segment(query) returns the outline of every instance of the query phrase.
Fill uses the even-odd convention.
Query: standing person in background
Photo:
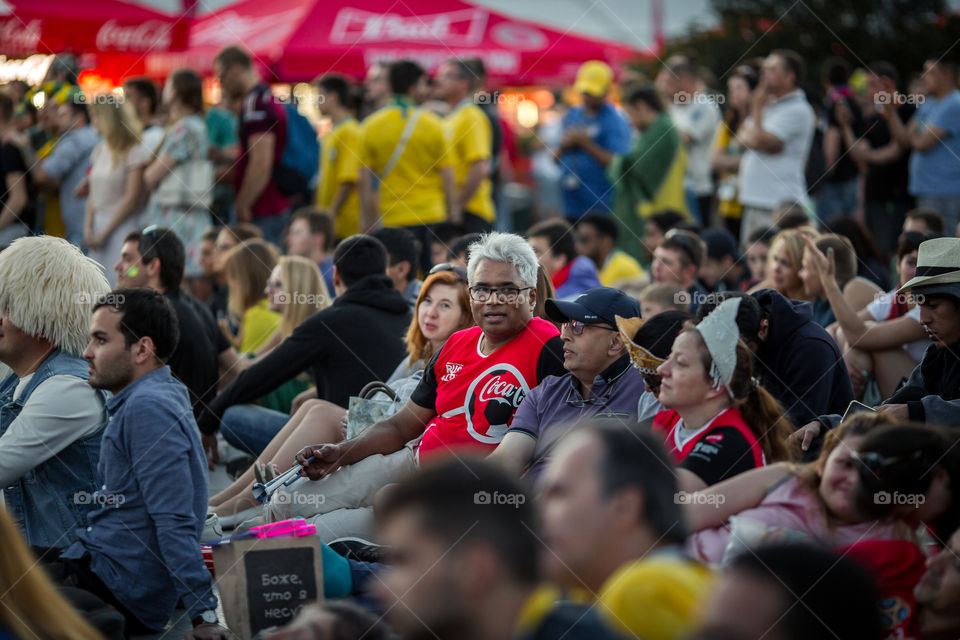
[[[92,165],[88,179],[90,192],[86,204],[84,228],[84,241],[88,249],[88,255],[106,267],[119,255],[125,237],[137,228],[139,212],[144,197],[143,171],[153,156],[140,139],[140,125],[131,107],[115,100],[95,100],[92,105],[93,122],[103,139],[92,151]],[[106,268],[106,276],[112,288],[116,286],[116,273]]]
[[[722,121],[717,128],[710,154],[711,168],[719,174],[719,183],[717,188],[718,212],[725,226],[736,238],[740,238],[740,228],[743,206],[739,199],[739,172],[741,160],[744,150],[736,136],[748,113],[751,93],[756,88],[759,81],[757,71],[750,65],[741,65],[728,77],[727,84],[728,89],[727,108]]]
[[[210,223],[209,208],[212,199],[213,179],[212,167],[208,157],[208,145],[206,125],[203,116],[202,79],[191,69],[177,69],[168,79],[163,91],[163,101],[169,112],[169,124],[154,158],[144,173],[144,183],[151,196],[140,222],[141,227],[156,226],[170,229],[184,244],[186,251],[185,277],[190,278],[203,275],[198,261],[204,233]]]
[[[37,186],[49,189],[58,188],[59,194],[60,212],[67,238],[72,243],[83,246],[83,238],[86,196],[76,196],[74,192],[85,178],[90,166],[91,152],[100,139],[90,122],[85,100],[80,98],[79,89],[57,109],[57,125],[59,137],[50,154],[42,162],[30,169]]]
[[[160,93],[153,81],[145,77],[136,77],[125,80],[122,87],[125,101],[132,105],[141,126],[141,138],[145,147],[152,153],[156,152],[164,135],[164,128],[159,119],[157,113],[160,106]]]
[[[499,94],[486,91],[487,76],[484,61],[479,58],[467,58],[462,61],[470,69],[475,86],[473,96],[474,102],[487,118],[491,128],[491,151],[489,176],[491,184],[491,195],[498,227],[502,230],[513,230],[512,221],[497,218],[501,204],[503,182],[512,180],[513,164],[510,156],[515,150],[515,141],[513,132],[510,126],[499,114]],[[505,227],[505,222],[510,228]]]
[[[462,211],[458,206],[453,169],[451,163],[450,142],[446,137],[441,119],[418,106],[417,98],[426,94],[427,76],[423,68],[411,61],[403,60],[391,64],[389,71],[389,82],[393,95],[388,104],[364,120],[361,147],[360,201],[363,229],[372,229],[377,226],[406,227],[421,242],[421,262],[429,264],[431,226],[439,223],[448,222],[458,225],[463,223]]]
[[[365,119],[369,115],[384,106],[389,98],[391,91],[388,77],[389,73],[389,65],[377,62],[369,67],[363,83],[363,103],[361,111],[361,119]]]
[[[260,228],[266,240],[282,247],[283,233],[288,217],[289,202],[276,185],[273,174],[281,159],[287,142],[287,120],[283,107],[255,71],[249,54],[239,46],[232,45],[221,49],[214,61],[214,69],[225,95],[230,99],[242,100],[239,116],[240,153],[236,168],[234,209],[239,222],[252,222]]]
[[[712,221],[713,180],[711,175],[710,150],[717,127],[721,120],[721,114],[714,97],[698,90],[701,82],[696,65],[689,61],[685,61],[671,67],[668,71],[675,75],[677,90],[672,97],[669,114],[685,145],[688,159],[685,178],[685,189],[694,195],[700,221],[705,226],[709,226]]]
[[[16,128],[13,121],[14,107],[12,97],[0,92],[0,182],[0,208],[0,249],[6,248],[13,240],[30,234],[35,223],[35,210],[30,193],[31,178],[28,174],[27,160],[18,146],[7,140]]]
[[[563,136],[559,152],[559,161],[563,171],[561,186],[563,190],[565,216],[575,222],[581,215],[594,211],[612,214],[614,190],[606,172],[615,154],[625,154],[630,148],[631,132],[627,118],[606,98],[613,81],[613,71],[603,62],[592,60],[581,64],[573,89],[581,96],[583,104],[569,109],[563,117]]]
[[[917,200],[918,207],[935,209],[944,216],[944,227],[951,235],[955,234],[960,217],[960,93],[957,89],[957,64],[951,61],[942,58],[926,60],[922,79],[926,92],[926,98],[905,126],[896,109],[885,107],[881,114],[886,118],[893,136],[901,145],[912,150],[910,158],[909,191]]]
[[[227,224],[235,219],[233,208],[233,195],[234,169],[239,153],[239,140],[237,134],[237,101],[222,96],[219,104],[211,106],[207,109],[205,118],[209,142],[209,159],[214,163],[215,181],[211,213],[216,224]]]
[[[576,226],[576,243],[578,253],[592,259],[597,268],[599,280],[605,286],[614,286],[618,282],[629,279],[643,277],[646,273],[634,258],[617,248],[619,234],[615,219],[600,213],[590,213],[581,218]]]
[[[817,217],[823,222],[838,216],[855,216],[858,211],[858,178],[861,164],[851,152],[836,116],[838,109],[845,108],[849,116],[849,124],[855,130],[862,130],[862,114],[849,86],[850,64],[839,58],[831,58],[824,63],[822,80],[826,93],[820,116],[820,125],[823,130],[822,150],[827,170],[818,186],[816,198]]]
[[[751,97],[749,115],[737,133],[737,139],[746,150],[740,165],[740,200],[745,207],[741,224],[741,242],[758,226],[772,226],[774,209],[784,201],[807,202],[807,188],[804,170],[814,134],[815,115],[802,89],[797,87],[803,78],[803,60],[797,53],[787,50],[775,50],[764,60],[761,72],[761,80]]]
[[[316,194],[316,205],[319,210],[327,213],[334,222],[337,238],[344,239],[360,232],[360,209],[357,185],[359,179],[360,159],[361,127],[356,118],[356,106],[352,87],[344,77],[332,73],[316,78],[313,83],[318,91],[319,110],[322,115],[329,117],[333,127],[324,137],[322,142],[319,181]]]
[[[437,76],[437,93],[452,109],[444,120],[456,182],[456,208],[462,211],[462,225],[466,233],[482,233],[491,231],[495,217],[490,176],[492,156],[492,128],[490,120],[474,101],[474,93],[479,87],[479,78],[467,63],[454,58],[442,64]]]
[[[689,218],[683,185],[686,157],[681,138],[655,89],[650,86],[643,86],[634,90],[628,97],[624,106],[639,134],[628,153],[614,156],[606,172],[616,185],[616,203],[614,213],[620,229],[620,248],[641,262],[648,261],[657,244],[648,244],[647,225],[660,211],[671,210],[679,212],[679,218],[674,224]],[[658,229],[663,234],[668,229]]]
[[[910,102],[897,106],[893,103],[900,77],[895,67],[888,62],[880,61],[871,64],[868,70],[868,81],[873,110],[866,112],[861,132],[855,131],[853,115],[843,102],[837,103],[835,116],[847,148],[854,159],[866,166],[864,192],[864,221],[873,233],[879,248],[886,259],[895,253],[899,236],[907,211],[913,208],[913,199],[908,192],[909,156],[911,151],[894,139],[883,110],[896,109],[901,122],[908,122],[916,110],[916,106]]]

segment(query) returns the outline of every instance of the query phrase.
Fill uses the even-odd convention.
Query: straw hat
[[[626,346],[633,365],[643,374],[650,375],[657,375],[657,368],[666,361],[657,357],[645,348],[635,343],[633,339],[645,322],[641,317],[624,318],[619,315],[615,317],[617,327]]]
[[[901,287],[897,293],[917,289],[914,293],[928,296],[939,294],[950,295],[960,298],[960,238],[943,237],[925,241],[919,246],[917,265],[915,277]]]

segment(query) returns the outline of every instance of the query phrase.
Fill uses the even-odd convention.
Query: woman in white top
[[[861,398],[871,377],[876,380],[881,398],[889,398],[904,377],[908,377],[919,361],[930,342],[920,320],[919,309],[909,294],[897,292],[896,288],[878,296],[864,308],[858,312],[845,300],[833,274],[835,268],[832,254],[826,257],[808,240],[814,263],[837,321],[828,330],[835,339],[843,354],[857,398]],[[920,232],[908,231],[901,235],[897,251],[898,288],[915,276],[919,244],[932,236]]]
[[[137,228],[137,215],[142,206],[144,197],[143,170],[152,157],[141,141],[139,122],[131,106],[106,93],[95,98],[91,106],[92,123],[104,139],[93,149],[89,183],[90,192],[86,204],[84,227],[84,242],[89,250],[89,255],[103,265],[111,265],[118,258],[125,236]],[[111,286],[116,286],[116,273],[111,269],[104,269]]]

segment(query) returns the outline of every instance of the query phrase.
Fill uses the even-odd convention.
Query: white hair
[[[538,262],[535,253],[527,241],[519,235],[499,232],[492,232],[482,236],[478,241],[470,245],[468,249],[469,258],[467,271],[470,284],[474,284],[474,274],[481,260],[508,263],[515,267],[524,285],[529,287],[536,288],[537,284]]]
[[[11,322],[28,335],[48,340],[58,349],[75,356],[82,355],[88,340],[93,307],[99,297],[108,293],[110,288],[101,265],[81,252],[79,248],[63,239],[51,236],[18,238],[0,253],[0,310],[8,316]]]

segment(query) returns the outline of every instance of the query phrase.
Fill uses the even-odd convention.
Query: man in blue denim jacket
[[[82,358],[94,298],[110,290],[100,267],[64,239],[44,236],[19,238],[0,254],[0,360],[13,370],[0,384],[0,487],[4,491],[6,507],[28,541],[34,547],[65,548],[76,540],[76,529],[86,526],[87,513],[94,507],[92,496],[101,483],[97,469],[101,437],[106,420],[105,393],[89,387],[87,364]]]
[[[88,529],[79,532],[79,540],[62,554],[61,561],[78,587],[92,591],[118,608],[127,617],[128,633],[162,630],[180,598],[195,626],[188,638],[227,638],[227,631],[218,625],[211,576],[204,566],[199,541],[206,513],[208,493],[206,462],[186,389],[164,364],[180,338],[174,309],[161,293],[146,289],[117,289],[95,304],[89,343],[84,355],[90,366],[90,385],[114,393],[108,404],[109,423],[104,431],[99,468],[105,483],[95,496],[102,507],[90,513]]]

